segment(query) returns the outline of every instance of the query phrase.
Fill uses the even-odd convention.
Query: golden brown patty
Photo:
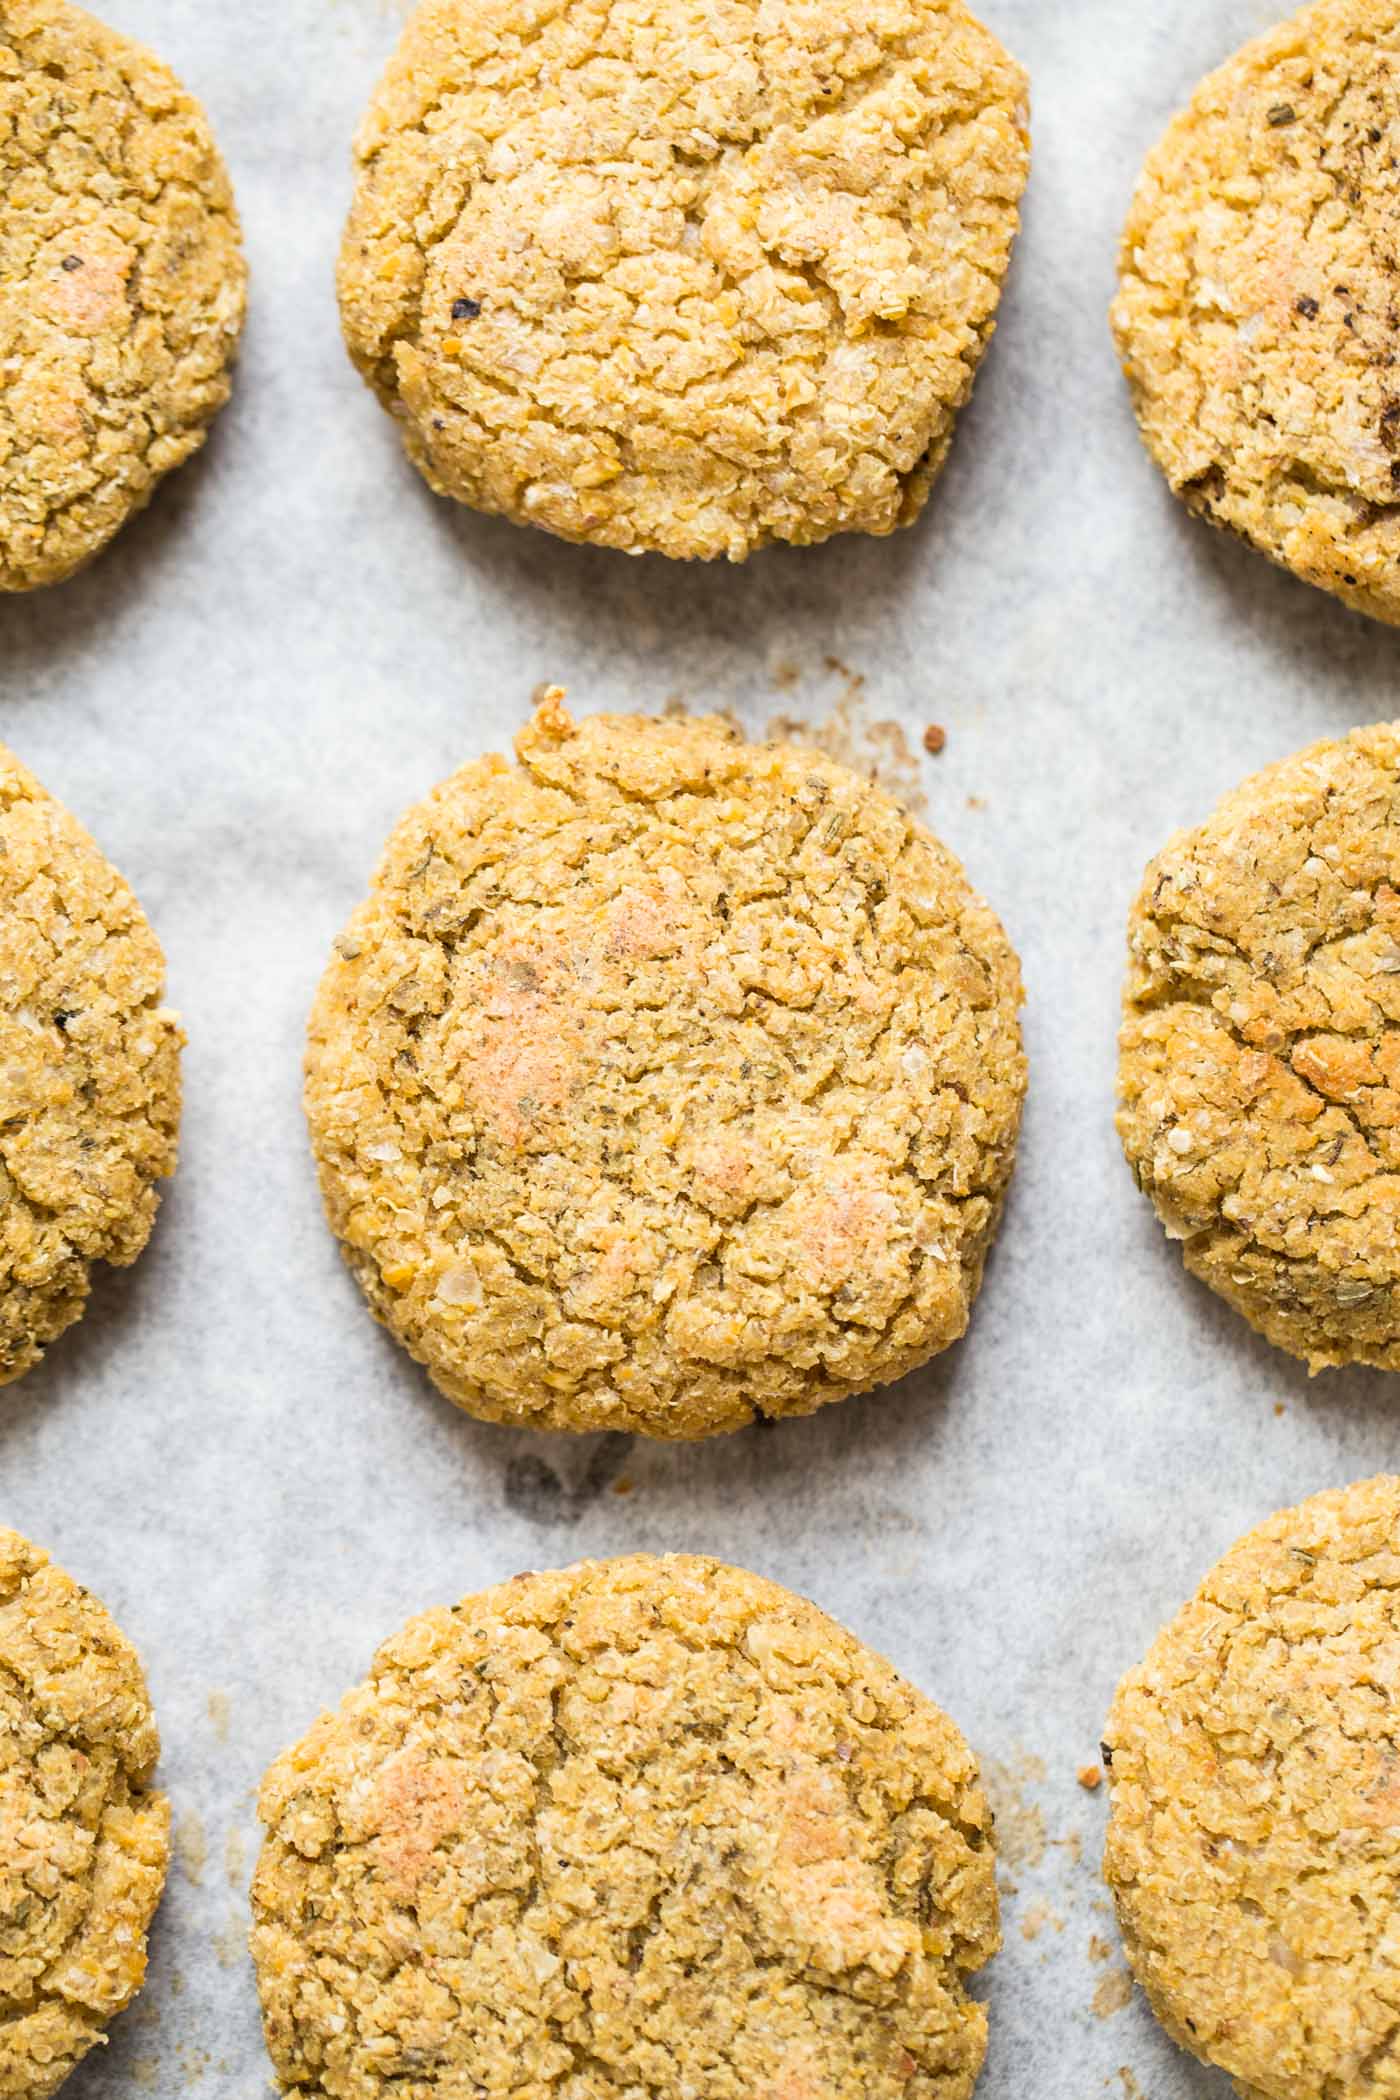
[[[486,1419],[694,1438],[768,1415],[800,1413],[903,1374],[964,1333],[1012,1162],[1025,1078],[1017,1019],[1020,973],[999,925],[945,849],[864,780],[811,751],[745,745],[720,721],[598,716],[577,727],[552,699],[518,741],[519,767],[493,757],[464,768],[403,820],[325,975],[312,1016],[305,1097],[329,1216],[373,1309],[457,1403]]]
[[[1244,537],[1276,561],[1376,618],[1400,623],[1400,386],[1394,368],[1394,286],[1400,238],[1400,4],[1395,0],[1322,0],[1244,49],[1205,81],[1147,160],[1124,233],[1114,327],[1146,441],[1173,488],[1195,511]]]
[[[165,960],[136,899],[79,824],[0,745],[0,1385],[29,1369],[83,1310],[94,1261],[129,1265],[146,1245],[158,1205],[155,1182],[174,1173],[179,1112],[180,1023],[163,1004]]]
[[[359,181],[338,276],[346,338],[358,366],[402,424],[408,452],[435,490],[518,522],[628,551],[738,560],[768,541],[814,542],[846,529],[886,534],[921,511],[991,334],[1028,165],[1024,74],[956,0],[664,0],[640,9],[623,0],[425,0],[413,17],[358,136]]]
[[[269,2048],[283,2086],[345,2100],[512,2091],[569,2100],[758,2100],[965,2100],[985,2055],[986,2016],[964,1987],[999,1945],[991,1821],[970,1751],[951,1722],[822,1612],[771,1583],[705,1559],[636,1557],[517,1580],[413,1621],[378,1653],[370,1678],[270,1769],[259,1806],[268,1833],[253,1887],[253,1941]]]
[[[1164,2026],[1185,2049],[1231,2073],[1250,2100],[1379,2100],[1400,2091],[1395,2047],[1400,1976],[1395,1890],[1400,1871],[1400,1479],[1386,1476],[1285,1509],[1233,1547],[1120,1688],[1107,1728],[1113,1806],[1105,1862],[1131,1963]]]
[[[1400,1370],[1400,725],[1383,725],[1311,747],[1244,782],[1197,831],[1178,834],[1149,867],[1130,921],[1130,962],[1121,1039],[1119,1130],[1129,1162],[1191,1269],[1273,1341],[1318,1368],[1354,1361]]]
[[[0,2094],[7,2100],[47,2100],[138,1990],[145,1976],[146,1933],[162,1891],[168,1863],[169,1804],[150,1785],[160,1746],[138,1658],[99,1603],[15,1532],[0,1530]]]
[[[151,494],[160,478],[196,450],[229,392],[229,370],[244,317],[245,271],[230,186],[200,106],[151,55],[63,0],[4,0],[0,7],[0,591],[60,582],[102,547]]]

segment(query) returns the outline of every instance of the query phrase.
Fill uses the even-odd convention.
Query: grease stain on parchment
[[[1097,2018],[1106,2021],[1130,2005],[1133,1993],[1133,1979],[1127,1968],[1116,1968],[1107,1972],[1101,1979],[1092,1997],[1092,2010]]]
[[[1046,1769],[1043,1759],[1023,1753],[1010,1762],[988,1759],[982,1760],[982,1782],[995,1818],[997,1854],[1001,1863],[1012,1870],[1035,1869],[1044,1862],[1048,1841],[1043,1810],[1029,1795],[1028,1789],[1045,1781]]]
[[[185,1877],[193,1886],[201,1886],[208,1855],[208,1846],[202,1822],[194,1812],[188,1811],[179,1816],[174,1835],[175,1851]]]
[[[1072,1830],[1063,1838],[1051,1840],[1052,1845],[1060,1849],[1064,1850],[1071,1866],[1076,1868],[1082,1863],[1083,1849],[1083,1834],[1078,1830]]]
[[[234,1910],[229,1913],[223,1926],[211,1938],[217,1962],[222,1968],[229,1969],[241,1966],[247,1953],[247,1930],[246,1921],[241,1911]]]
[[[1047,1928],[1057,1933],[1064,1932],[1065,1920],[1056,1913],[1048,1902],[1038,1901],[1030,1906],[1021,1922],[1020,1929],[1022,1938],[1028,1942],[1036,1941]]]
[[[224,1850],[224,1861],[226,1877],[232,1886],[241,1887],[245,1876],[246,1862],[246,1847],[241,1833],[235,1828],[231,1828],[227,1834]]]

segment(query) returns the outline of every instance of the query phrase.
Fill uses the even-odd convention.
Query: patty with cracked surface
[[[324,976],[311,1019],[305,1098],[328,1216],[374,1311],[457,1404],[484,1418],[546,1428],[626,1430],[691,1439],[815,1407],[902,1376],[964,1333],[1012,1164],[1024,1086],[1018,965],[999,924],[945,848],[866,781],[813,751],[746,744],[720,720],[598,716],[575,726],[553,692],[517,742],[518,767],[496,756],[464,767],[402,821]]]
[[[1234,1546],[1119,1689],[1106,1731],[1113,1804],[1105,1860],[1130,1962],[1162,2023],[1181,2046],[1232,2075],[1244,2100],[1389,2100],[1400,2090],[1396,2051],[1400,1972],[1394,1893],[1400,1870],[1400,1480],[1391,1475],[1322,1495],[1274,1516]]]
[[[160,947],[131,891],[75,819],[0,745],[0,1385],[26,1372],[84,1309],[94,1263],[131,1264],[149,1239],[158,1203],[157,1182],[175,1170],[180,1101],[181,1025],[163,1003],[165,967]]]
[[[357,135],[358,186],[340,257],[339,292],[347,344],[360,370],[401,424],[408,453],[434,489],[490,513],[631,553],[739,560],[771,540],[807,544],[850,529],[883,535],[916,519],[941,468],[993,326],[1029,163],[1025,76],[958,0],[585,0],[423,0]]]
[[[518,1579],[415,1620],[378,1652],[369,1678],[270,1769],[259,1800],[267,1835],[253,1886],[253,1943],[269,2049],[283,2087],[343,2100],[515,2091],[567,2100],[685,2100],[967,2100],[986,2053],[986,2014],[964,1988],[1000,1944],[991,1819],[966,1742],[945,1716],[820,1610],[771,1583],[706,1559],[639,1556]]]
[[[150,497],[161,478],[197,450],[230,389],[229,371],[242,327],[246,274],[229,180],[200,106],[152,55],[63,0],[3,0],[0,26],[0,590],[17,591],[62,581],[93,556]]]
[[[1150,865],[1130,919],[1130,962],[1120,1046],[1118,1127],[1129,1162],[1190,1268],[1272,1341],[1318,1369],[1355,1362],[1400,1370],[1400,726],[1391,723],[1314,745],[1245,781],[1198,830],[1179,834]]]
[[[48,2100],[142,1986],[147,1932],[163,1889],[169,1858],[169,1807],[151,1783],[160,1745],[139,1660],[100,1603],[18,1534],[0,1529],[0,2093],[8,2100]]]
[[[1146,161],[1124,233],[1113,325],[1146,443],[1174,489],[1196,513],[1241,536],[1281,565],[1377,619],[1400,624],[1400,389],[1394,370],[1394,286],[1400,230],[1400,4],[1395,0],[1321,0],[1246,47],[1207,79]]]

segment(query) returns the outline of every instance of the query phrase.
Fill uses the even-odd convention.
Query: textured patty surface
[[[415,2100],[485,2091],[576,2099],[965,2100],[985,2055],[986,2016],[963,1987],[999,1944],[991,1821],[970,1751],[951,1722],[822,1612],[771,1583],[703,1559],[636,1557],[517,1580],[414,1621],[379,1651],[369,1679],[268,1772],[259,1808],[268,1833],[253,1887],[253,1940],[269,2047],[283,2085],[340,2100]]]
[[[359,180],[338,279],[346,337],[358,366],[402,421],[409,453],[437,491],[571,539],[680,557],[742,557],[767,541],[815,542],[847,528],[885,534],[919,514],[992,331],[1028,165],[1024,75],[955,0],[426,0],[413,17],[358,137]]]
[[[457,1403],[491,1420],[693,1437],[816,1406],[899,1376],[963,1334],[1012,1161],[1024,1084],[1017,963],[997,922],[946,850],[864,780],[812,752],[742,744],[720,721],[597,716],[577,726],[552,698],[519,741],[517,768],[496,757],[465,767],[403,820],[324,977],[312,1017],[305,1096],[328,1214],[374,1310]]]
[[[0,1530],[0,2094],[7,2100],[47,2100],[140,1987],[145,1974],[146,1933],[164,1885],[169,1853],[169,1804],[150,1785],[160,1746],[138,1658],[98,1602],[16,1533]]]
[[[150,496],[158,480],[197,449],[229,390],[229,370],[244,316],[245,271],[229,182],[200,108],[162,64],[64,0],[0,0],[0,590],[19,590],[62,580],[97,551]]]
[[[78,823],[0,745],[0,1385],[26,1371],[84,1309],[92,1263],[130,1264],[149,1238],[158,1200],[155,1183],[174,1172],[179,1114],[180,1024],[162,1003],[165,960],[136,899]]]
[[[1323,0],[1247,47],[1206,81],[1147,160],[1125,231],[1114,326],[1147,444],[1175,490],[1198,513],[1238,533],[1295,573],[1382,620],[1400,623],[1400,374],[1395,361],[1395,281],[1400,252],[1400,4],[1395,0]]]
[[[1400,1865],[1400,1479],[1385,1476],[1284,1510],[1234,1546],[1120,1689],[1105,1734],[1111,1756],[1112,1814],[1105,1860],[1130,1960],[1159,2017],[1182,2047],[1231,2073],[1248,2100],[1390,2100],[1400,2092],[1400,1943],[1394,1904]]]
[[[1119,1074],[1119,1129],[1129,1161],[1192,1270],[1273,1341],[1318,1368],[1355,1361],[1400,1370],[1400,725],[1382,725],[1311,747],[1244,782],[1199,829],[1178,835],[1149,867],[1133,912]]]

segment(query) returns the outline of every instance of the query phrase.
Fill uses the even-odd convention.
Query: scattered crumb
[[[714,718],[727,725],[737,737],[748,738],[750,733],[732,707],[724,706],[715,701],[709,701],[699,711],[702,716]],[[691,719],[692,709],[681,694],[673,693],[666,698],[659,711],[662,719],[670,721],[681,721]]]
[[[792,690],[801,680],[801,667],[790,659],[782,658],[776,661],[772,667],[771,677],[773,686],[780,691]]]
[[[635,1490],[635,1484],[629,1476],[623,1475],[613,1484],[613,1494],[622,1497],[630,1496]]]
[[[207,1842],[201,1821],[192,1811],[179,1817],[175,1831],[175,1851],[186,1878],[193,1885],[200,1886],[207,1859]]]
[[[1121,2066],[1118,2073],[1127,2100],[1145,2100],[1142,2088],[1132,2070],[1127,2066]]]
[[[932,755],[938,755],[945,749],[947,741],[947,731],[939,724],[929,724],[925,729],[922,740],[925,751]]]
[[[1092,2010],[1101,2021],[1110,2018],[1128,2006],[1132,1999],[1133,1984],[1130,1972],[1125,1967],[1112,1969],[1102,1977],[1093,1995]]]
[[[853,697],[865,683],[865,674],[855,671],[839,657],[833,654],[827,654],[824,658],[825,668],[846,680],[848,691],[847,697]]]
[[[208,1715],[218,1741],[222,1743],[228,1741],[230,1720],[230,1699],[224,1691],[214,1690],[209,1693],[207,1703]]]
[[[997,1845],[1001,1860],[1013,1868],[1034,1868],[1042,1863],[1048,1845],[1043,1810],[1026,1796],[1026,1788],[1045,1779],[1044,1761],[1032,1756],[1023,1756],[1009,1764],[984,1759],[982,1768],[983,1784],[995,1816]]]
[[[893,719],[871,719],[865,713],[859,693],[863,680],[832,658],[827,661],[847,679],[847,690],[828,716],[817,721],[793,714],[779,714],[768,721],[766,733],[770,738],[813,747],[879,786],[904,808],[917,815],[926,815],[927,807],[919,761],[901,724]]]
[[[1096,1791],[1102,1784],[1104,1775],[1100,1766],[1096,1764],[1088,1764],[1079,1768],[1076,1776],[1079,1786],[1089,1792]]]
[[[236,1829],[230,1829],[225,1842],[224,1861],[227,1879],[233,1886],[240,1886],[243,1880],[246,1861],[245,1845],[241,1833]]]
[[[1273,1411],[1276,1418],[1282,1418],[1286,1413],[1286,1408],[1283,1402],[1276,1402]]]
[[[1036,1940],[1047,1927],[1057,1932],[1064,1932],[1064,1919],[1056,1914],[1048,1903],[1038,1902],[1029,1909],[1020,1926],[1022,1937],[1029,1942]]]
[[[978,811],[984,811],[987,805],[984,798],[976,795],[969,795],[966,799],[966,805],[969,810]]]
[[[1112,1949],[1110,1943],[1095,1933],[1090,1937],[1088,1949],[1089,1958],[1092,1963],[1101,1964],[1111,1957]]]

